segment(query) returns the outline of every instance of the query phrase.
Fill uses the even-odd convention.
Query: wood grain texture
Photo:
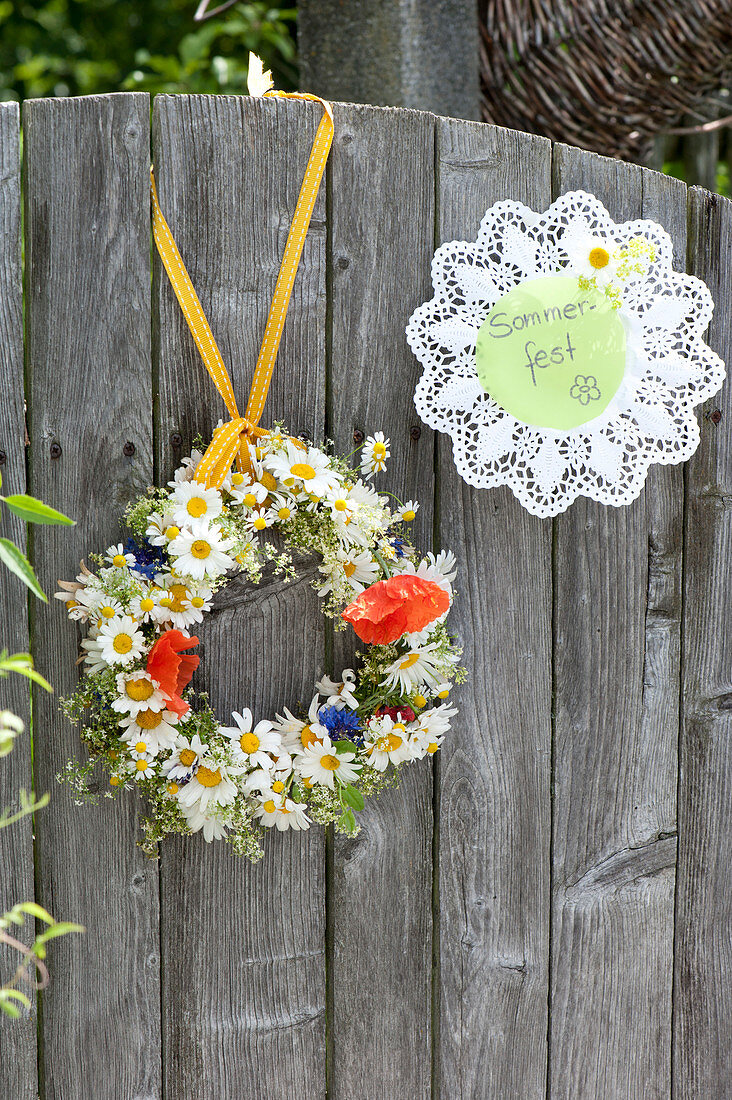
[[[455,470],[449,439],[439,440],[439,534],[441,546],[453,548],[458,558],[457,599],[450,621],[465,648],[463,659],[471,674],[468,683],[453,694],[461,713],[438,758],[439,958],[439,1042],[435,1094],[443,1100],[501,1100],[511,1097],[534,1100],[545,1097],[549,926],[551,699],[551,522],[533,517],[523,510],[507,488],[485,492],[468,487]],[[551,149],[546,140],[484,126],[441,119],[438,125],[438,241],[474,240],[483,214],[492,203],[509,197],[543,210],[550,200]]]
[[[263,861],[253,867],[223,843],[206,844],[200,836],[166,844],[161,864],[165,1086],[167,1099],[268,1100],[272,1095],[322,1097],[325,1092],[325,936],[324,833],[316,826],[308,833],[268,834]],[[243,412],[297,194],[321,112],[316,105],[235,97],[160,96],[155,102],[153,140],[160,199],[229,370]],[[258,720],[310,702],[315,682],[324,669],[324,629],[315,594],[306,579],[290,586],[266,586],[255,600],[249,593],[212,614],[200,633],[202,665],[196,684],[207,691],[222,723],[234,709],[250,706]],[[263,424],[285,419],[290,430],[322,440],[325,408],[325,187],[319,196],[296,281]],[[157,445],[160,478],[165,480],[198,431],[207,439],[224,409],[196,350],[172,292],[156,261],[156,341],[160,384]],[[181,432],[183,451],[171,451],[170,432]]]
[[[680,751],[678,891],[677,895],[674,1004],[674,1100],[691,1100],[728,1095],[732,1087],[732,855],[732,833],[730,829],[730,791],[732,772],[731,685],[728,642],[730,630],[729,592],[732,579],[732,447],[729,436],[732,419],[732,392],[728,379],[720,394],[702,406],[700,447],[688,466],[685,544],[683,651],[683,715]],[[708,284],[716,307],[706,342],[729,364],[732,360],[732,328],[728,305],[732,278],[732,203],[694,188],[689,193],[689,270]],[[708,416],[717,409],[722,415],[717,423]]]
[[[425,552],[431,545],[433,510],[433,436],[423,425],[416,440],[409,433],[420,424],[411,401],[418,368],[403,335],[411,311],[428,295],[434,226],[434,119],[425,113],[336,105],[336,135],[330,167],[329,432],[341,454],[354,450],[354,429],[370,434],[381,429],[392,442],[387,474],[375,479],[376,488],[421,501],[414,537]],[[430,1095],[431,1028],[430,1023],[432,920],[432,775],[428,761],[407,769],[399,789],[387,791],[357,816],[362,831],[356,840],[336,836],[333,843],[328,895],[330,939],[329,1038],[329,1100],[390,1100],[398,1094],[419,1100]],[[333,659],[336,672],[353,664],[353,634],[336,632]]]
[[[551,1097],[601,1096],[610,1100],[668,1097],[670,1089],[670,1032],[676,817],[682,492],[680,470],[655,468],[641,497],[627,508],[606,508],[581,498],[555,522],[555,722],[551,1038]],[[639,168],[558,145],[554,154],[554,194],[582,187],[596,194],[617,221],[644,215],[661,218],[674,234],[678,255],[683,256],[684,189]]]
[[[0,471],[3,495],[26,491],[22,308],[19,107],[14,103],[0,104],[0,377],[2,381],[0,407],[0,451],[4,455]],[[25,1100],[34,1100],[37,1095],[36,1006],[22,1020],[12,1021],[0,1013],[0,1095]],[[0,761],[0,810],[17,805],[19,789],[32,789],[32,774],[29,693],[27,681],[14,675],[0,683],[0,710],[8,709],[21,716],[27,727],[11,754]],[[0,913],[7,911],[14,903],[34,898],[34,868],[32,820],[28,818],[0,832]],[[0,565],[0,649],[5,648],[11,653],[28,651],[27,588]],[[0,535],[26,550],[26,526],[4,509],[0,514]],[[19,961],[16,953],[3,946],[0,950],[0,982],[12,975]],[[26,942],[32,938],[32,923],[19,936]],[[33,1003],[36,995],[26,990]]]
[[[31,492],[78,520],[76,528],[38,528],[34,538],[34,562],[43,586],[53,593],[57,577],[74,578],[81,558],[118,540],[122,506],[147,486],[152,472],[148,171],[149,167],[149,99],[142,93],[25,102],[23,115],[26,168],[26,300]],[[57,700],[37,691],[34,701],[34,753],[37,788],[53,792],[50,806],[36,817],[39,901],[57,917],[83,922],[88,933],[57,940],[48,954],[53,980],[43,999],[42,1062],[46,1100],[151,1099],[160,1096],[158,888],[157,868],[138,851],[137,804],[132,793],[94,807],[76,807],[70,788],[56,784],[54,777],[69,756],[84,758],[77,731],[59,713]],[[76,686],[79,633],[54,599],[31,617],[32,643],[37,665],[63,696]],[[123,456],[127,441],[134,443],[134,457]]]

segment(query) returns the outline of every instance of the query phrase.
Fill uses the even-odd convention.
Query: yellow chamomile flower
[[[340,681],[335,681],[326,676],[316,683],[316,690],[326,698],[326,705],[341,709],[346,706],[354,710],[358,709],[359,703],[353,692],[356,686],[356,675],[353,669],[347,668],[342,670]]]
[[[198,579],[208,577],[215,578],[234,568],[235,562],[226,552],[233,544],[233,540],[223,537],[220,526],[214,524],[210,525],[203,521],[196,521],[190,527],[183,530],[170,544],[168,549],[170,554],[175,560],[176,573]]]
[[[276,519],[276,514],[268,509],[263,507],[256,507],[249,511],[246,517],[245,521],[247,529],[253,533],[257,534],[273,525]]]
[[[241,713],[233,712],[232,716],[236,724],[236,727],[220,727],[220,732],[231,741],[232,755],[236,762],[250,768],[270,768],[273,762],[269,754],[276,757],[281,750],[282,740],[280,734],[269,721],[260,721],[254,728],[252,712],[245,708]]]
[[[220,493],[214,488],[207,488],[195,481],[179,483],[173,493],[175,504],[173,516],[176,524],[180,527],[184,525],[188,526],[197,521],[211,521],[221,514],[223,503]]]
[[[128,714],[120,719],[120,725],[124,728],[123,739],[129,746],[144,738],[150,746],[149,751],[156,755],[159,750],[172,748],[176,741],[177,736],[176,725],[178,721],[178,717],[176,713],[166,709],[156,710],[150,708],[138,710],[134,715]]]
[[[181,531],[174,521],[173,509],[160,513],[153,513],[148,518],[148,525],[146,529],[146,536],[151,545],[166,547]]]
[[[112,708],[117,712],[134,716],[141,710],[161,711],[165,709],[166,701],[168,697],[160,690],[158,682],[151,677],[149,673],[139,670],[128,673],[118,673],[116,680],[116,685],[119,696],[112,704]]]
[[[102,659],[109,665],[126,665],[139,658],[143,654],[145,644],[144,637],[135,620],[130,615],[118,615],[107,620],[100,626],[98,640]]]
[[[196,583],[184,583],[177,576],[171,575],[165,578],[162,590],[157,593],[158,598],[152,614],[155,621],[159,623],[171,623],[175,628],[185,630],[195,623],[202,622],[204,612],[210,609],[212,594],[211,589]]]
[[[323,498],[340,483],[340,477],[331,467],[327,456],[317,448],[298,446],[289,438],[285,443],[283,451],[266,456],[264,466],[281,482],[287,487],[296,491],[301,490],[308,494],[317,498]]]
[[[348,752],[338,753],[329,736],[325,731],[321,740],[313,740],[298,757],[295,763],[296,769],[303,778],[309,779],[314,783],[322,784],[334,791],[336,778],[342,785],[348,785],[357,779],[360,765],[353,763],[357,754]]]
[[[191,833],[202,831],[205,842],[222,839],[227,833],[227,825],[213,817],[207,816],[200,811],[196,805],[192,806],[180,805],[181,810]],[[180,787],[175,793],[175,797],[179,797]]]
[[[386,468],[386,461],[390,454],[390,440],[385,437],[383,432],[378,432],[371,436],[367,437],[362,449],[360,465],[362,474],[369,479],[379,472],[383,472]]]
[[[369,551],[357,552],[355,548],[348,550],[344,548],[337,551],[334,557],[328,559],[319,567],[319,571],[327,578],[319,589],[320,594],[326,594],[332,590],[334,583],[340,576],[344,575],[348,588],[355,593],[359,593],[376,581],[379,575],[379,567]]]
[[[394,515],[396,519],[406,523],[409,523],[413,522],[419,509],[419,504],[415,501],[409,500],[396,511]]]
[[[160,594],[160,590],[155,586],[149,586],[144,588],[141,594],[133,598],[130,603],[130,614],[140,623],[146,623],[154,621],[157,604],[157,599]]]
[[[162,763],[162,772],[172,781],[187,781],[192,772],[197,765],[199,760],[207,751],[206,747],[201,741],[199,735],[195,734],[190,739],[179,734],[176,740],[172,754]]]
[[[618,267],[617,245],[614,240],[587,232],[577,232],[567,236],[565,247],[570,260],[571,270],[578,275],[595,283],[598,288],[604,287],[614,279]]]
[[[127,568],[135,564],[135,558],[133,554],[126,552],[122,543],[107,548],[106,557],[110,564],[118,568]]]
[[[155,773],[154,757],[151,753],[143,751],[133,753],[133,759],[130,768],[130,774],[132,779],[136,781],[140,781],[151,778]]]
[[[236,504],[246,509],[252,509],[263,505],[269,495],[269,491],[265,485],[260,482],[254,481],[249,475],[235,474],[231,478],[241,478],[241,483],[233,484],[230,493]],[[276,485],[276,480],[272,482]]]
[[[436,647],[434,643],[413,647],[410,651],[400,654],[385,670],[386,675],[381,682],[383,686],[393,690],[398,690],[404,694],[409,694],[418,685],[426,683],[432,686],[442,682],[442,677],[439,673],[434,658]]]
[[[457,708],[443,704],[425,711],[419,715],[417,722],[412,724],[413,729],[412,738],[418,756],[435,753],[441,747],[444,737],[451,727],[450,719],[457,714]]]
[[[369,722],[364,744],[368,764],[376,770],[383,772],[389,763],[399,765],[413,758],[413,751],[409,743],[406,724],[400,721],[395,722],[387,715],[372,718]]]
[[[297,831],[309,829],[310,821],[306,812],[306,807],[290,798],[284,797],[279,793],[271,790],[262,792],[262,800],[255,810],[253,816],[265,827],[275,827],[280,831],[286,831],[292,829]]]
[[[229,804],[233,802],[238,792],[238,787],[233,777],[231,767],[204,756],[199,761],[190,779],[180,790],[177,796],[179,805],[183,808],[206,815],[208,809]]]

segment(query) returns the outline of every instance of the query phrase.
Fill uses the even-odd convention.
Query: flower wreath
[[[445,701],[452,682],[464,675],[458,664],[460,652],[443,625],[453,597],[454,557],[448,551],[418,559],[407,533],[419,505],[407,500],[393,511],[369,483],[389,457],[389,441],[380,432],[366,439],[357,465],[277,429],[268,432],[256,427],[269,379],[262,380],[261,362],[273,364],[279,338],[264,343],[246,416],[238,417],[228,377],[197,298],[158,205],[153,182],[153,230],[160,253],[200,349],[232,416],[218,428],[205,454],[194,450],[165,488],[154,488],[125,510],[131,537],[94,559],[95,572],[84,567],[74,582],[58,582],[70,618],[89,627],[82,645],[84,671],[76,692],[62,704],[70,719],[84,718],[82,737],[92,756],[84,765],[70,761],[62,776],[89,797],[88,777],[97,761],[108,771],[112,791],[134,786],[149,801],[142,847],[151,856],[166,834],[202,832],[206,841],[224,838],[253,861],[260,857],[263,828],[303,830],[314,820],[352,835],[365,797],[393,782],[401,766],[436,752],[457,711]],[[204,696],[193,694],[189,683],[199,663],[193,631],[211,608],[214,594],[237,571],[258,583],[265,565],[290,578],[297,575],[292,550],[316,551],[321,560],[316,585],[326,614],[352,626],[367,647],[356,671],[345,668],[337,679],[320,679],[307,713],[298,717],[286,708],[272,720],[255,721],[249,709],[233,714],[233,725],[220,725]],[[280,273],[297,266],[300,254],[289,249],[294,236],[302,244],[320,177],[306,206],[299,201]],[[311,156],[323,166],[333,131],[327,103]],[[288,307],[276,291],[270,315]],[[279,547],[265,536],[272,529],[280,535]]]

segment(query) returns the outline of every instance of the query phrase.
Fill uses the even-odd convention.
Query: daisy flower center
[[[119,654],[124,654],[129,653],[132,647],[132,637],[128,634],[123,632],[116,635],[113,642],[113,649]]]
[[[247,732],[242,735],[240,739],[240,745],[243,752],[248,753],[253,753],[259,748],[260,740],[257,735],[252,732]]]
[[[174,584],[169,590],[172,596],[168,606],[174,612],[179,613],[185,611],[185,605],[183,602],[188,595],[188,590],[184,585]]]
[[[289,518],[291,514],[291,510],[288,507],[284,506],[278,510],[278,517],[282,520]]]
[[[165,536],[170,540],[177,538],[180,533],[180,529],[175,525],[171,525],[166,528],[165,532]]]
[[[195,518],[199,518],[207,513],[208,507],[206,501],[201,497],[191,497],[187,503],[186,508],[188,514]]]
[[[171,782],[168,786],[167,791],[170,796],[174,795],[179,791],[179,786],[176,782]]]
[[[185,767],[191,766],[196,761],[196,753],[190,749],[184,749],[180,751],[179,756],[180,763]]]
[[[248,507],[253,507],[256,503],[256,496],[252,493],[247,493],[243,499],[243,503]]]
[[[315,470],[309,463],[296,463],[290,467],[290,471],[293,476],[302,480],[312,480],[315,476]]]
[[[191,548],[191,554],[196,558],[200,560],[206,559],[211,554],[211,546],[206,540],[200,539],[193,542]]]
[[[105,606],[100,609],[100,613],[103,617],[108,618],[114,617],[115,612],[113,608],[109,606]]]
[[[143,729],[153,729],[158,727],[162,721],[162,712],[156,712],[150,709],[146,709],[139,712],[135,720],[137,725]]]
[[[154,607],[154,600],[147,598],[143,598],[140,602],[140,608],[143,612],[147,612],[151,611]]]
[[[126,560],[125,556],[121,554],[118,554],[113,557],[112,564],[116,567],[122,567],[126,565]]]
[[[271,798],[263,803],[263,808],[267,813],[271,813],[275,812],[276,808],[275,802]]]
[[[272,790],[276,793],[281,793],[284,789],[284,783],[279,780],[272,783]]]
[[[610,260],[610,254],[608,250],[601,246],[597,246],[592,248],[589,254],[589,263],[593,268],[598,270],[607,266]]]
[[[301,740],[304,747],[308,747],[319,740],[315,735],[310,725],[305,725],[301,733]]]
[[[241,473],[237,472],[232,475],[232,484],[235,486],[241,485],[244,481],[244,477]]]
[[[343,568],[345,575],[350,578],[355,571],[356,567],[354,563],[350,562],[344,562]]]
[[[320,762],[322,768],[331,771],[336,771],[340,766],[341,762],[337,756],[332,754],[326,754],[321,757]]]
[[[204,765],[200,765],[196,774],[196,778],[201,785],[209,788],[214,787],[220,784],[222,780],[221,774],[219,769],[210,769]]]
[[[267,525],[265,518],[261,516],[257,516],[253,523],[254,528],[257,530],[261,530],[265,529]]]
[[[126,685],[126,695],[135,701],[143,701],[149,699],[152,695],[154,691],[152,683],[148,680],[143,678],[129,680]]]
[[[412,509],[404,511],[402,517],[405,522],[409,522],[414,521],[416,514]]]
[[[266,470],[259,479],[260,483],[270,492],[276,491],[277,486],[277,482],[275,477]]]
[[[373,446],[372,453],[375,458],[384,458],[386,454],[386,447],[384,443],[380,442],[376,442]]]
[[[334,507],[336,511],[342,512],[347,509],[347,501],[343,498],[339,498],[334,501]]]
[[[419,653],[411,653],[400,663],[399,668],[402,669],[407,669],[412,667],[419,659]]]
[[[201,608],[204,604],[204,599],[199,596],[195,596],[190,601],[192,606],[196,608]]]
[[[140,772],[144,772],[148,767],[148,761],[144,760],[145,759],[141,759],[136,761],[136,770]]]
[[[135,751],[142,753],[146,751],[147,747],[146,743],[140,740],[135,746]]]

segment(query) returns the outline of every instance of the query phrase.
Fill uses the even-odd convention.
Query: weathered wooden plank
[[[655,468],[638,502],[617,510],[580,499],[555,522],[555,702],[551,1042],[551,1097],[661,1098],[669,1096],[671,975],[675,866],[676,808],[679,669],[681,478],[679,470]],[[642,216],[659,217],[673,232],[679,253],[683,256],[684,190],[638,168],[558,145],[554,157],[555,195],[579,187],[595,192],[616,220]]]
[[[0,104],[0,455],[3,494],[26,491],[22,310],[20,162],[19,107],[14,103]],[[35,1006],[24,1020],[12,1021],[0,1014],[0,1095],[26,1100],[35,1100],[37,1090]],[[0,685],[0,710],[9,709],[22,717],[27,727],[11,755],[0,761],[0,809],[17,804],[19,788],[32,788],[31,738],[28,683],[19,677],[10,677]],[[0,832],[0,914],[16,903],[34,898],[33,836],[30,818]],[[0,566],[0,647],[14,653],[28,651],[27,588]],[[0,534],[25,549],[26,537],[25,525],[4,511],[0,523]],[[5,946],[0,951],[0,982],[14,972],[19,957]],[[32,925],[22,935],[25,940],[32,936]]]
[[[728,432],[732,416],[732,391],[728,380],[720,394],[702,407],[700,447],[688,466],[684,585],[682,733],[680,745],[679,846],[675,956],[674,1015],[674,1097],[678,1100],[695,1100],[728,1094],[732,1080],[732,939],[732,835],[729,824],[732,767],[729,652],[725,644],[730,628],[729,593],[732,580],[732,449]],[[689,270],[708,283],[716,306],[707,341],[729,365],[732,361],[732,327],[729,304],[732,281],[732,205],[729,201],[693,188],[689,193]]]
[[[269,834],[263,861],[253,868],[221,843],[207,845],[200,836],[165,845],[161,869],[165,1081],[168,1100],[233,1096],[264,1100],[273,1094],[323,1097],[325,1090],[325,958],[324,833],[315,826],[309,834]],[[314,105],[229,97],[160,97],[155,101],[154,148],[160,200],[228,366],[240,406],[244,408],[287,233],[321,109]],[[270,717],[284,705],[308,704],[324,664],[324,630],[315,594],[303,580],[284,591],[276,585],[241,606],[220,610],[200,631],[204,661],[197,679],[223,722],[234,709],[249,705],[258,717]],[[325,191],[323,187],[308,234],[263,423],[285,418],[291,430],[323,439],[325,398]],[[170,288],[158,265],[156,298],[160,391],[157,449],[160,477],[167,477],[198,431],[207,439],[224,408],[200,360]],[[171,432],[184,439],[182,451],[171,450]]]
[[[330,184],[330,310],[329,432],[341,454],[354,448],[354,431],[383,431],[392,440],[388,473],[376,479],[377,488],[422,501],[414,536],[425,550],[431,546],[433,507],[433,437],[419,422],[411,402],[417,367],[403,337],[407,319],[428,290],[434,227],[434,118],[423,113],[338,105]],[[329,1097],[339,1100],[429,1096],[431,1051],[432,847],[432,775],[425,761],[407,769],[399,789],[388,791],[357,816],[363,830],[355,841],[338,836],[333,840],[328,899],[331,940],[329,1007]],[[353,662],[353,634],[335,634],[334,663],[336,673]]]
[[[439,949],[440,1013],[437,1077],[439,1097],[536,1100],[545,1097],[549,926],[551,702],[551,523],[526,514],[507,488],[489,491],[473,490],[460,479],[453,463],[449,438],[439,440],[439,526],[441,546],[450,546],[458,556],[457,599],[452,622],[465,648],[464,660],[471,680],[454,694],[461,715],[438,760]],[[490,127],[441,119],[438,128],[438,240],[474,239],[485,209],[498,200],[512,198],[542,210],[550,200],[551,147],[546,140]]]
[[[64,100],[29,100],[24,104],[27,312],[31,492],[80,521],[76,528],[39,528],[34,537],[34,559],[42,584],[52,592],[57,577],[74,577],[81,558],[116,541],[123,504],[149,484],[152,468],[148,172],[149,168],[149,100],[143,93]],[[53,982],[43,997],[42,1071],[46,1098],[134,1097],[143,1100],[160,1096],[158,889],[157,868],[137,851],[137,813],[133,793],[97,807],[77,808],[71,791],[53,780],[67,757],[82,755],[77,731],[59,714],[57,701],[37,691],[34,706],[34,752],[37,788],[52,791],[51,805],[36,818],[38,900],[60,918],[80,920],[88,933],[57,941],[50,953]],[[38,666],[63,695],[75,687],[79,638],[59,602],[32,616],[32,646]],[[135,446],[132,458],[122,454],[127,441]]]

